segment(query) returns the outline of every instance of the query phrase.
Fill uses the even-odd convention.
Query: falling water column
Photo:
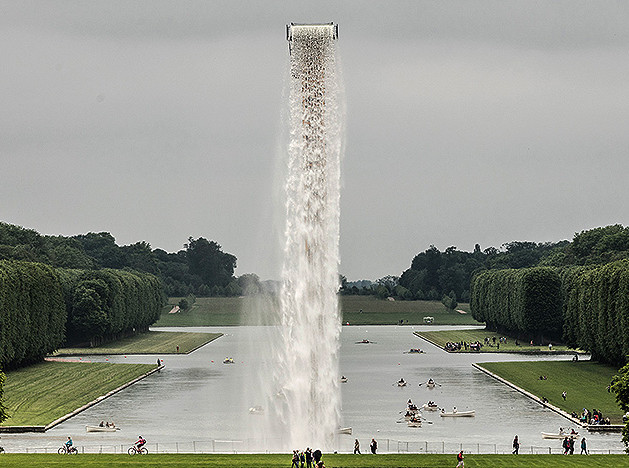
[[[278,377],[283,399],[282,417],[291,447],[317,446],[323,448],[331,448],[340,418],[340,397],[338,363],[340,324],[338,300],[340,154],[342,146],[342,125],[340,89],[335,54],[336,26],[332,25],[291,25],[287,29],[290,52],[290,130],[288,174],[286,185],[287,205],[286,239],[283,270],[283,283],[280,300],[281,314],[281,338],[278,349]]]

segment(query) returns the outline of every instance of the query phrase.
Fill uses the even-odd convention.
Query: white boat
[[[339,428],[337,431],[338,434],[346,434],[351,435],[352,433],[352,428],[350,427],[346,427],[348,428]]]
[[[422,427],[422,423],[421,420],[409,420],[407,424],[408,427]]]
[[[398,387],[403,387],[407,386],[407,382],[405,381],[398,381],[397,384]]]
[[[250,408],[249,409],[249,413],[252,414],[264,414],[264,409],[262,408],[263,407],[258,405]]]
[[[421,406],[424,410],[431,411],[438,411],[439,407],[436,405],[431,405],[425,404]]]
[[[225,358],[223,362],[225,364],[233,364],[234,362],[233,358],[229,357],[227,358]]]
[[[348,379],[346,377],[342,376],[340,380],[341,383],[347,383]]]
[[[115,432],[121,428],[116,427],[98,426],[86,425],[86,432]]]
[[[471,410],[469,411],[464,411],[448,412],[442,411],[440,414],[441,417],[474,417],[475,415],[475,410]]]
[[[566,437],[571,437],[577,439],[581,436],[577,433],[569,434],[571,433],[550,433],[542,432],[542,438],[547,439],[563,439]]]

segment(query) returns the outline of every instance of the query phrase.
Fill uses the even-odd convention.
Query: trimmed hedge
[[[591,352],[594,359],[615,364],[624,364],[629,354],[629,336],[627,332],[629,325],[629,260],[622,260],[597,267],[575,267],[563,270],[561,274],[564,299],[564,340],[570,346],[580,348]]]
[[[93,345],[114,338],[137,332],[144,331],[159,318],[161,308],[164,302],[163,289],[160,281],[156,276],[146,273],[107,269],[101,270],[61,270],[60,275],[64,285],[64,296],[68,313],[68,324],[67,343],[89,342]]]
[[[541,343],[544,339],[557,340],[561,338],[563,321],[562,312],[561,280],[556,270],[549,268],[529,268],[525,269],[487,270],[477,274],[471,281],[471,309],[473,318],[486,324],[488,329],[511,334],[522,338],[533,339]]]
[[[0,261],[0,368],[14,368],[40,361],[47,354],[58,348],[65,338],[66,309],[64,305],[61,283],[53,268],[45,264],[17,261]]]
[[[472,316],[479,321],[484,321],[489,329],[507,332],[520,336],[534,337],[538,342],[543,338],[563,341],[570,347],[577,348],[590,352],[595,360],[617,365],[626,364],[629,354],[629,266],[629,260],[622,260],[598,266],[577,266],[560,269],[540,268],[513,270],[490,270],[482,272],[473,278],[471,288],[472,292],[471,303]]]

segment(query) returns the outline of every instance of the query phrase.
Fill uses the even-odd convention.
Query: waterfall
[[[290,53],[288,172],[286,182],[286,216],[284,257],[280,298],[280,330],[275,353],[274,381],[278,390],[275,403],[284,438],[288,438],[289,448],[331,447],[340,422],[340,398],[338,357],[341,323],[337,294],[339,286],[338,266],[339,262],[340,161],[343,144],[343,104],[336,52],[337,28],[333,25],[292,25],[287,27]]]

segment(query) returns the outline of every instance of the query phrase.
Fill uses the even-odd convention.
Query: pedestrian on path
[[[513,454],[518,454],[519,452],[519,448],[520,444],[518,438],[518,436],[516,435],[513,441]]]
[[[463,450],[462,450],[458,453],[457,457],[458,463],[456,467],[457,468],[463,468],[464,466],[464,461]]]
[[[581,454],[582,454],[586,453],[584,454],[588,455],[586,439],[584,436],[581,441]]]
[[[371,453],[374,454],[376,454],[377,448],[377,443],[373,437],[372,440],[370,444]]]
[[[353,454],[361,454],[360,449],[360,444],[358,439],[355,439],[354,450]]]

